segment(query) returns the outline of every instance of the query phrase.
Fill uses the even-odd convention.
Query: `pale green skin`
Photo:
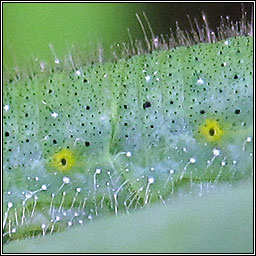
[[[13,206],[9,212],[9,220],[15,224],[14,208],[17,208],[19,219],[23,210],[21,203],[25,197],[20,192],[37,191],[45,184],[48,190],[36,192],[38,199],[33,218],[30,217],[33,210],[34,198],[27,199],[25,217],[28,225],[19,225],[11,239],[41,233],[41,224],[51,225],[53,210],[48,215],[51,199],[51,193],[56,193],[63,183],[62,178],[67,175],[71,180],[58,194],[54,200],[54,208],[70,209],[68,217],[61,216],[61,221],[56,224],[55,231],[67,224],[77,211],[82,215],[81,204],[87,196],[85,219],[90,216],[129,211],[160,199],[166,199],[176,190],[176,186],[218,182],[224,180],[231,183],[237,180],[248,178],[252,172],[252,142],[245,143],[247,138],[252,136],[252,37],[239,37],[213,44],[201,44],[190,47],[182,47],[169,51],[159,51],[117,62],[84,67],[80,69],[81,75],[56,71],[49,76],[43,74],[26,81],[17,81],[4,86],[4,105],[9,105],[10,109],[4,112],[4,132],[8,131],[10,135],[4,138],[4,210],[7,211],[7,202],[12,202]],[[206,118],[218,119],[223,123],[231,124],[221,140],[215,143],[197,137],[197,130]],[[50,166],[50,161],[54,153],[68,146],[75,151],[77,163],[71,171],[62,173]],[[208,166],[207,160],[212,161],[214,148],[220,149],[220,155]],[[142,108],[146,100],[152,103],[149,108]],[[62,205],[62,191],[68,192]],[[73,204],[77,188],[82,188]],[[56,119],[50,115],[55,112],[59,114]],[[191,158],[197,159],[195,163],[188,163]],[[155,180],[152,185],[148,182],[153,176]],[[84,141],[90,141],[90,147],[85,146]],[[174,169],[175,173],[170,177],[170,169]],[[131,205],[127,208],[123,207],[125,202]],[[241,114],[235,114],[235,109],[239,109]],[[200,77],[207,85],[200,84]],[[101,173],[96,173],[97,168],[101,168]],[[205,110],[205,114],[200,114],[201,109]],[[55,138],[58,144],[52,143]],[[219,89],[226,93],[220,94]],[[90,110],[85,109],[89,104]],[[222,166],[221,162],[228,163]],[[224,62],[228,65],[221,66]]]

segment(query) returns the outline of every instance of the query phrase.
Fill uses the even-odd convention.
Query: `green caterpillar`
[[[4,85],[3,96],[3,116],[4,142],[3,147],[4,213],[3,224],[5,241],[30,236],[55,232],[76,224],[83,224],[97,216],[111,213],[128,212],[158,200],[164,203],[177,187],[207,182],[214,183],[221,181],[231,182],[249,177],[252,173],[253,97],[253,41],[250,24],[242,24],[240,29],[233,29],[231,36],[226,34],[217,43],[207,28],[204,36],[208,41],[190,46],[180,46],[175,48],[165,49],[165,44],[158,39],[153,40],[154,51],[113,62],[86,65],[69,72],[58,68],[30,76],[26,79],[13,79]],[[180,34],[180,43],[185,44],[184,34]]]

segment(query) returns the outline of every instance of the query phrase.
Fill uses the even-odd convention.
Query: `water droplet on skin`
[[[77,70],[76,72],[75,70],[75,74],[78,76],[82,75],[81,74],[81,71]]]
[[[148,179],[148,183],[151,184],[153,184],[155,180],[155,178],[153,177],[149,177]]]
[[[131,152],[127,152],[126,155],[127,157],[131,157],[132,155],[132,153]]]
[[[101,173],[101,169],[96,169],[95,173],[96,171],[96,174],[100,174]]]
[[[251,142],[252,138],[251,137],[247,137],[246,141],[249,142]]]
[[[9,109],[9,105],[5,105],[4,108],[5,111],[8,111]]]
[[[57,118],[58,117],[58,113],[54,112],[50,115],[54,118]]]
[[[200,77],[197,81],[198,84],[200,85],[204,84],[204,80],[201,78]]]
[[[189,159],[190,163],[194,164],[196,161],[196,159],[192,157],[192,158]]]
[[[28,191],[25,195],[26,199],[28,199],[32,197],[33,193],[30,191]]]
[[[175,170],[171,169],[169,172],[171,175],[175,173]]]
[[[213,150],[213,155],[215,156],[219,156],[220,152],[220,150],[216,149],[215,147]]]
[[[226,164],[226,162],[222,161],[221,164],[221,165],[223,168]]]
[[[41,187],[42,190],[45,191],[47,190],[47,187],[44,183]]]
[[[146,81],[149,82],[151,78],[148,74],[145,78]]]
[[[66,185],[67,184],[70,182],[70,178],[65,176],[64,178],[63,176],[63,181]]]

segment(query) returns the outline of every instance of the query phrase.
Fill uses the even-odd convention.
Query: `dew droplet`
[[[213,155],[215,156],[219,156],[220,152],[220,150],[216,149],[215,147],[213,150]]]
[[[66,185],[67,184],[70,182],[70,178],[65,176],[63,177],[63,181]]]
[[[151,184],[153,184],[155,182],[155,178],[153,177],[149,177],[148,179],[148,183]]]
[[[132,153],[131,152],[127,152],[126,155],[127,157],[131,157],[132,155]]]
[[[44,183],[41,187],[42,190],[45,191],[47,190],[47,185],[45,184]]]
[[[196,161],[196,159],[192,157],[189,159],[190,163],[194,164]]]
[[[8,111],[9,109],[9,105],[5,105],[4,108],[5,111]]]
[[[96,174],[100,174],[101,173],[101,169],[96,169],[95,173],[96,171]]]
[[[201,85],[204,84],[204,80],[201,78],[200,77],[197,81],[197,84]]]
[[[54,112],[50,115],[54,118],[57,118],[58,117],[58,113]]]

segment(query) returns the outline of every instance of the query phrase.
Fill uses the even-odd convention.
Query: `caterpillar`
[[[42,68],[41,74],[32,74],[26,78],[9,79],[3,87],[3,163],[4,207],[3,228],[5,241],[43,234],[55,232],[74,225],[83,225],[98,216],[114,213],[128,212],[159,200],[164,202],[178,187],[206,182],[215,183],[221,181],[231,182],[249,177],[252,173],[253,97],[253,49],[252,24],[246,23],[243,18],[238,27],[232,27],[228,23],[216,38],[207,25],[205,30],[193,31],[189,37],[178,29],[178,43],[171,35],[168,43],[164,40],[156,37],[146,43],[148,48],[137,55],[111,62],[87,64],[69,71],[56,67],[48,72]]]

